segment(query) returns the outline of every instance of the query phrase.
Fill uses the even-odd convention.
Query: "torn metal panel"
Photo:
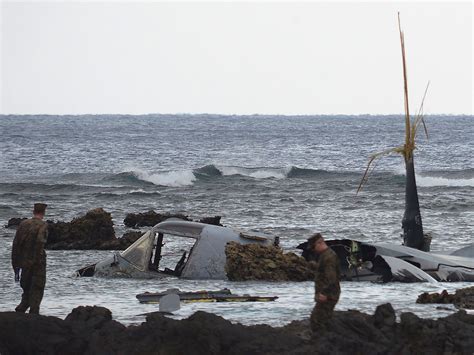
[[[342,278],[351,281],[378,281],[387,282],[391,281],[410,282],[461,281],[474,281],[474,258],[451,255],[444,255],[426,252],[405,246],[386,243],[372,244],[347,239],[343,240],[326,240],[327,244],[335,251],[339,258]],[[297,247],[304,250],[302,256],[309,260],[313,257],[309,251],[305,250],[306,243],[302,243]]]
[[[415,266],[401,259],[389,256],[383,256],[384,261],[389,265],[392,276],[392,281],[407,282],[426,282],[437,283],[437,281],[427,273]]]

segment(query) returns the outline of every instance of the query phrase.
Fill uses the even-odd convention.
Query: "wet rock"
[[[114,241],[117,241],[114,230],[111,215],[107,212],[100,208],[98,208],[87,212],[85,216],[73,219],[71,222],[64,222],[48,223],[48,230],[49,232],[46,247],[48,249],[60,250],[73,249],[110,249]]]
[[[203,223],[212,225],[223,226],[220,222],[221,218],[221,216],[216,216],[212,217],[205,217],[199,220],[200,223]]]
[[[411,313],[402,313],[400,323],[392,322],[394,315],[392,305],[381,305],[373,316],[356,311],[336,311],[325,332],[310,333],[309,320],[294,321],[283,327],[276,328],[265,325],[245,326],[233,323],[219,316],[202,312],[198,312],[183,320],[170,319],[160,314],[154,314],[147,317],[145,322],[127,327],[111,319],[111,312],[101,307],[78,307],[64,321],[58,318],[8,312],[0,313],[0,354],[33,354],[37,353],[58,354],[114,354],[118,353],[125,354],[261,354],[319,354],[326,353],[349,354],[469,354],[474,351],[474,316],[461,311],[447,317],[434,320],[420,318]]]
[[[158,213],[153,210],[143,213],[136,213],[138,214],[131,213],[127,214],[124,220],[125,226],[133,228],[137,228],[147,226],[153,226],[167,219],[172,218],[177,218],[182,219],[186,221],[192,221],[186,215],[180,214],[165,213],[163,214]]]
[[[81,322],[86,324],[84,325],[94,328],[100,328],[104,323],[112,320],[112,315],[111,311],[106,308],[102,307],[94,306],[80,306],[72,310],[72,311],[65,319],[66,321],[75,322]]]
[[[303,281],[314,280],[314,268],[311,263],[293,253],[284,253],[279,247],[273,246],[266,246],[258,244],[250,244],[244,245],[234,242],[229,242],[226,247],[226,264],[225,268],[227,276],[231,281],[265,280],[270,281]]]
[[[381,327],[385,326],[390,327],[394,325],[396,321],[396,317],[395,312],[391,304],[387,302],[387,304],[380,305],[377,307],[373,317],[374,324],[379,327]]]
[[[158,213],[153,210],[143,213],[131,213],[127,214],[124,220],[125,226],[132,228],[138,228],[146,226],[153,226],[166,220],[170,218],[178,218],[187,221],[194,221],[185,215],[177,213]],[[222,224],[220,224],[221,216],[216,216],[212,217],[204,217],[198,222],[208,224],[222,226]]]
[[[454,299],[454,295],[450,295],[446,290],[444,290],[440,293],[431,293],[426,292],[420,295],[417,299],[416,303],[441,303],[445,304],[448,303],[452,303]]]
[[[424,303],[447,304],[454,304],[457,308],[474,309],[474,286],[469,287],[456,290],[454,294],[449,294],[445,289],[440,293],[429,293],[425,292],[419,296],[416,302],[419,303]]]
[[[17,228],[18,226],[22,221],[27,219],[26,217],[24,218],[13,218],[9,219],[6,225],[5,224],[5,228]]]

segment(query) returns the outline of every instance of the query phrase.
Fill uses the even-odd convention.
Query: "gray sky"
[[[38,114],[123,113],[325,114],[403,113],[401,56],[397,24],[397,11],[401,11],[402,25],[405,32],[411,107],[412,111],[419,106],[427,81],[432,80],[425,104],[425,113],[473,114],[473,6],[471,2],[458,3],[404,2],[387,3],[327,2],[284,3],[261,2],[140,2],[25,2],[3,1],[1,5],[1,90],[0,113]]]

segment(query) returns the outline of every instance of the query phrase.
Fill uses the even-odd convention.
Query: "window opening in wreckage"
[[[148,268],[151,271],[161,272],[175,276],[180,276],[188,260],[194,246],[198,239],[156,232],[155,235],[155,241],[153,246],[153,250],[150,256]]]

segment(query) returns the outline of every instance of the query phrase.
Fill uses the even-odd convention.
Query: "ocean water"
[[[279,236],[283,248],[289,252],[316,230],[329,238],[351,238],[363,241],[401,243],[401,221],[404,205],[404,170],[402,156],[391,156],[381,159],[363,191],[355,195],[370,154],[404,144],[404,119],[400,116],[258,116],[168,115],[123,116],[107,115],[67,116],[20,116],[2,115],[0,119],[0,225],[4,225],[11,217],[29,216],[32,204],[39,201],[49,203],[47,219],[68,221],[92,208],[101,207],[112,213],[117,235],[125,233],[123,219],[128,212],[144,212],[151,209],[160,212],[182,212],[193,218],[221,215],[223,224],[240,229],[262,231]],[[214,312],[234,321],[247,324],[264,323],[279,325],[308,316],[313,304],[313,283],[236,283],[225,281],[143,280],[89,278],[80,279],[72,276],[77,268],[97,261],[111,252],[104,251],[48,251],[48,279],[42,309],[43,314],[65,316],[76,305],[97,304],[110,307],[116,319],[129,323],[143,320],[138,314],[156,310],[157,305],[141,305],[134,297],[139,292],[164,290],[170,287],[191,290],[230,288],[233,292],[280,296],[275,303],[184,304],[176,317],[184,317],[199,309]],[[442,252],[458,249],[473,242],[474,210],[474,121],[472,116],[426,116],[429,140],[420,133],[415,158],[419,195],[424,228],[433,234],[432,250]],[[468,284],[399,284],[343,283],[343,294],[337,309],[356,309],[372,312],[377,304],[391,302],[398,311],[412,311],[425,317],[438,317],[452,312],[454,308],[438,309],[433,305],[418,305],[414,303],[418,294],[425,291],[453,290]],[[10,263],[10,249],[14,231],[0,228],[0,311],[11,310],[18,301],[21,287],[14,283]]]

